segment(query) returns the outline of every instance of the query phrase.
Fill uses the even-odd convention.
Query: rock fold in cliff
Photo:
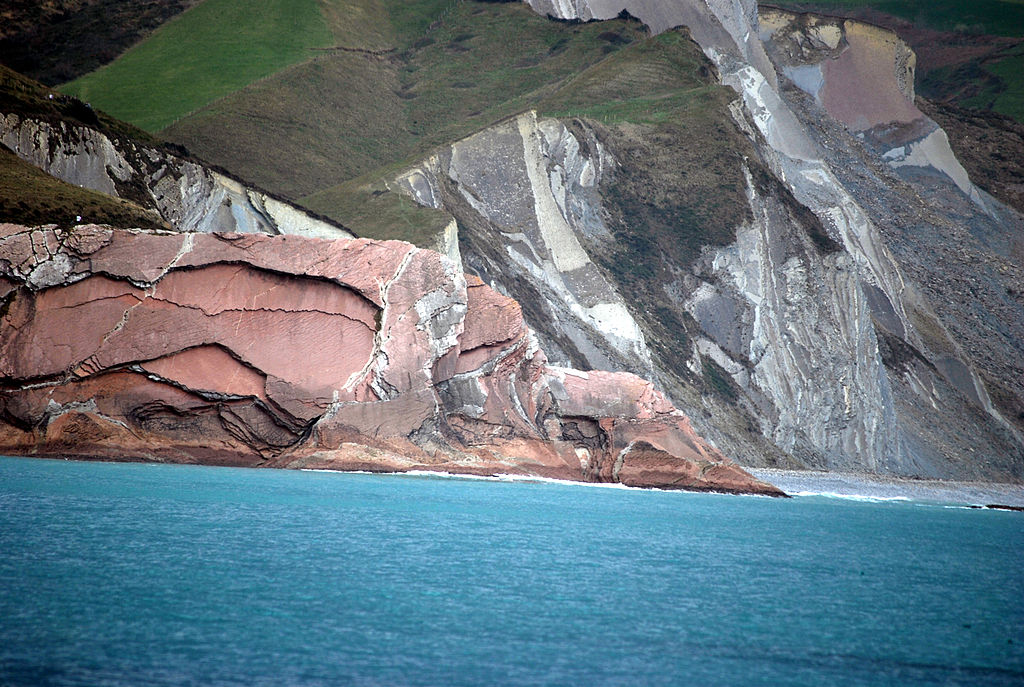
[[[515,301],[462,274],[450,259],[397,241],[327,240],[242,234],[142,233],[88,224],[67,230],[0,224],[0,453],[383,471],[427,469],[476,474],[515,474],[654,487],[782,494],[739,469],[694,433],[687,418],[648,382],[627,373],[586,372],[549,366]]]

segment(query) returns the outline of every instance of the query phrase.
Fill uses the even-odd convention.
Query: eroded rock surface
[[[399,187],[422,204],[450,211],[457,220],[456,240],[466,245],[458,251],[465,267],[490,283],[501,283],[505,291],[535,309],[530,322],[551,359],[595,369],[628,369],[649,377],[652,370],[650,355],[642,331],[617,291],[591,259],[584,247],[588,235],[610,236],[602,217],[597,188],[611,161],[593,136],[583,144],[557,119],[539,119],[532,110],[455,143],[399,176]],[[515,285],[507,278],[520,274]]]
[[[526,0],[537,12],[568,20],[607,19],[625,10],[659,33],[682,23],[738,99],[729,107],[735,123],[750,141],[741,162],[751,219],[734,223],[735,241],[728,245],[707,241],[700,261],[676,262],[644,302],[625,300],[652,354],[653,378],[677,400],[684,398],[701,432],[748,465],[790,461],[794,467],[962,479],[1020,480],[1024,474],[1021,280],[1018,241],[1024,218],[977,188],[951,150],[945,133],[914,102],[915,55],[894,33],[862,22],[761,8],[749,0]],[[587,131],[610,128],[586,121],[569,125],[577,138],[580,159],[602,172],[596,192],[573,187],[559,210],[595,263],[621,243],[570,221],[572,203],[589,205],[591,218],[614,209],[614,181],[649,164],[644,157],[626,156],[608,135],[591,145]],[[540,300],[551,298],[536,283],[536,273],[490,270],[485,278],[520,299],[532,317],[544,310],[525,296],[531,286]],[[476,216],[449,198],[446,206],[477,253],[484,253]],[[467,269],[481,273],[497,261],[480,262],[463,246]],[[547,155],[553,195],[560,188],[557,155]],[[622,367],[636,371],[647,362],[635,356]],[[680,195],[668,182],[657,187],[658,193]],[[663,327],[643,312],[657,306]],[[612,278],[616,291],[627,292],[625,280]],[[473,182],[460,172],[459,189]],[[757,432],[770,446],[756,445]]]
[[[268,233],[327,238],[351,238],[353,234],[336,223],[325,220],[289,203],[194,161],[130,141],[114,138],[96,129],[64,121],[52,122],[12,113],[0,113],[0,141],[20,157],[63,181],[92,190],[127,199],[155,212],[173,228],[180,231]]]
[[[0,224],[0,453],[384,471],[428,469],[477,474],[510,473],[641,486],[781,494],[743,471],[696,435],[687,418],[648,382],[628,373],[585,372],[549,366],[517,303],[457,269],[447,257],[400,242],[337,241],[244,234],[140,233],[87,224],[68,230]]]

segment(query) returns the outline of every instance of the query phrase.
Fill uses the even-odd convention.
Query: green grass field
[[[256,3],[243,0],[208,0],[176,17],[111,63],[62,87],[61,91],[75,96],[110,114],[151,132],[159,131],[177,119],[257,80],[310,57],[313,49],[331,45],[332,34],[317,0],[262,0]]]
[[[996,76],[1003,82],[1005,89],[995,97],[992,107],[995,111],[1012,117],[1018,121],[1024,123],[1024,45],[1016,54],[991,64],[985,65],[985,69]]]

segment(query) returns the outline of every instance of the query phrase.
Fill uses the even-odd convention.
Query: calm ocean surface
[[[959,509],[907,501],[868,502],[809,496],[786,500],[536,483],[0,458],[0,685],[1024,685],[1024,513]]]

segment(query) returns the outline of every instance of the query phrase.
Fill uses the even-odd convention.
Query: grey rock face
[[[580,240],[588,236],[609,236],[601,216],[597,186],[611,161],[594,138],[582,143],[557,120],[539,120],[531,111],[452,145],[399,177],[400,186],[421,204],[450,211],[458,222],[461,255],[465,266],[488,283],[523,303],[548,355],[556,363],[584,365],[591,369],[629,369],[641,374],[652,372],[650,357],[642,332],[615,288],[595,266]]]
[[[1020,230],[1020,217],[976,189],[950,151],[941,128],[916,116],[912,100],[912,54],[901,45],[856,27],[815,20],[795,29],[779,16],[760,28],[753,3],[636,1],[628,2],[529,0],[535,10],[561,18],[603,19],[625,9],[658,31],[684,23],[739,99],[733,113],[784,192],[747,177],[747,198],[754,219],[737,228],[734,244],[708,250],[703,260],[664,288],[667,302],[691,315],[699,331],[678,333],[693,349],[681,373],[679,362],[624,343],[637,338],[608,336],[599,319],[585,317],[595,292],[616,293],[615,279],[592,268],[588,257],[615,242],[603,221],[602,182],[614,176],[616,163],[584,126],[542,120],[533,128],[528,117],[493,128],[452,146],[402,178],[406,190],[424,204],[447,209],[456,218],[465,267],[524,303],[526,315],[554,355],[576,365],[640,371],[652,365],[655,378],[693,415],[696,427],[741,461],[755,466],[784,456],[794,465],[917,476],[971,479],[1021,479],[1024,475],[1024,446],[1018,421],[1006,413],[1024,398],[1020,387],[1024,314],[1019,301],[1005,296],[1024,280],[1008,260],[1007,235]],[[885,116],[887,106],[905,120],[894,133],[826,98],[842,74],[823,69],[821,59],[847,55],[877,38],[893,52],[884,77],[893,97],[871,116]],[[730,405],[693,391],[694,379],[708,375],[707,360],[725,372],[740,392]],[[822,244],[792,207],[793,200],[812,212],[831,245]],[[982,265],[977,274],[952,264],[965,242]],[[645,304],[621,302],[637,324]],[[953,213],[943,221],[927,208],[938,201]],[[794,42],[812,47],[797,54],[780,49]]]
[[[0,141],[22,158],[63,181],[114,196],[127,198],[155,211],[174,228],[180,231],[292,234],[323,238],[351,238],[352,234],[339,226],[312,216],[303,210],[194,162],[130,142],[109,139],[105,134],[87,127],[22,118],[19,114],[0,114]]]

